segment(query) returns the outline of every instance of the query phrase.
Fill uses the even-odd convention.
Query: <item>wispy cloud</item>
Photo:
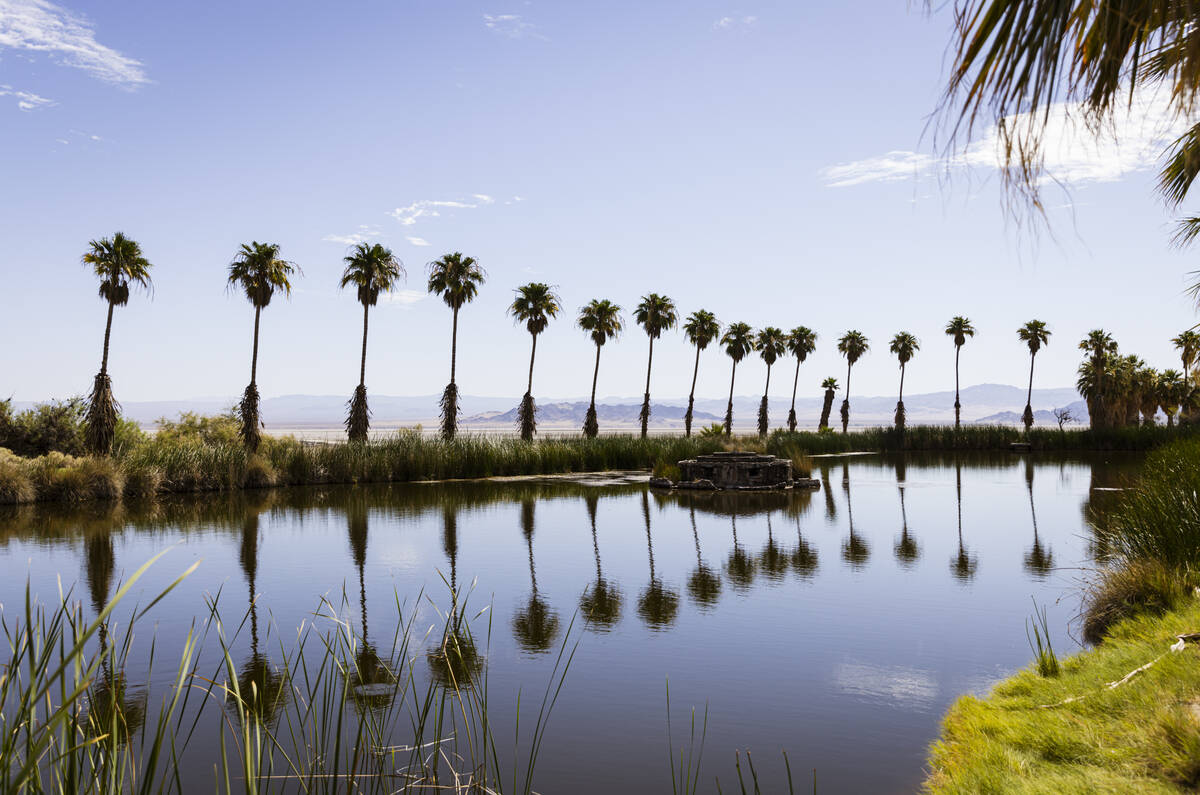
[[[406,239],[411,245],[421,247],[430,246],[431,244],[426,240],[420,237],[412,236],[406,236],[405,240]]]
[[[406,307],[425,299],[427,295],[426,293],[411,289],[400,289],[388,293],[384,293],[381,297],[385,303],[398,305],[402,307]]]
[[[521,15],[513,14],[484,14],[483,19],[486,27],[499,35],[514,39],[525,38],[532,38],[547,40],[547,37],[538,32],[536,26],[524,19]]]
[[[713,22],[713,30],[747,30],[755,25],[758,21],[756,16],[747,15],[738,17],[732,16],[725,16]]]
[[[378,227],[374,225],[360,225],[354,233],[340,235],[336,234],[327,235],[321,240],[325,241],[339,243],[349,246],[369,241],[380,236],[381,233]]]
[[[23,111],[29,112],[40,108],[52,106],[57,104],[55,101],[30,92],[20,91],[8,85],[0,84],[0,97],[9,96],[16,98],[18,108]]]
[[[1073,184],[1116,181],[1128,174],[1153,168],[1167,146],[1188,128],[1188,122],[1171,111],[1164,99],[1148,94],[1136,95],[1129,109],[1117,115],[1112,124],[1098,131],[1088,126],[1079,105],[1060,102],[1050,108],[1043,140],[1045,180]],[[886,182],[926,176],[940,169],[967,169],[993,171],[1004,167],[1002,143],[997,129],[993,128],[957,156],[947,159],[916,151],[898,150],[860,160],[833,165],[820,170],[819,175],[829,187],[847,187],[873,182]],[[1025,120],[1019,117],[1008,120],[1009,124],[1019,125]]]
[[[407,206],[394,209],[389,214],[404,226],[413,226],[419,219],[440,216],[442,210],[455,209],[473,209],[494,203],[496,199],[484,194],[473,194],[468,200],[419,200]]]
[[[0,0],[0,48],[45,53],[66,65],[84,70],[96,78],[128,88],[149,82],[142,63],[98,42],[92,25],[87,19],[44,0]]]

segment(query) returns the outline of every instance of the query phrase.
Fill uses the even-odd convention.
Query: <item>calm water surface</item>
[[[927,749],[945,709],[959,693],[978,692],[1031,660],[1024,625],[1036,602],[1048,605],[1056,650],[1076,650],[1068,622],[1077,614],[1080,571],[1095,555],[1087,520],[1134,471],[1138,460],[1114,455],[1065,459],[1008,455],[892,458],[871,455],[815,459],[822,490],[772,495],[651,492],[629,477],[290,490],[74,513],[28,508],[0,513],[0,602],[15,614],[27,583],[46,602],[73,582],[88,611],[153,554],[169,549],[133,596],[145,601],[196,560],[199,569],[151,612],[134,649],[145,652],[153,633],[160,658],[174,656],[190,624],[205,613],[204,597],[219,594],[222,611],[240,618],[254,592],[268,656],[314,614],[322,596],[349,605],[347,617],[370,637],[390,640],[398,625],[397,600],[418,612],[421,628],[440,624],[435,607],[417,599],[422,592],[445,605],[452,581],[479,607],[493,605],[486,664],[497,725],[509,722],[518,689],[541,695],[569,623],[588,593],[604,607],[584,630],[539,759],[537,788],[544,793],[668,792],[666,685],[669,679],[677,735],[691,706],[710,711],[703,773],[731,789],[735,749],[750,749],[765,780],[782,781],[782,749],[807,788],[815,767],[821,792],[909,792],[922,781]],[[207,787],[215,748],[204,740],[190,745],[188,763]],[[149,687],[170,672],[159,662],[149,683],[136,653],[126,676]],[[250,657],[252,644],[244,631],[234,644],[235,656]]]

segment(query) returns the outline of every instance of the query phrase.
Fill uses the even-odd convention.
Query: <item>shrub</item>
[[[661,457],[655,461],[652,470],[652,476],[656,478],[661,478],[669,480],[673,482],[678,482],[681,478],[681,471],[676,463]]]
[[[268,460],[261,455],[255,454],[250,456],[246,463],[242,484],[243,488],[264,488],[276,485],[277,477],[274,468]]]
[[[72,398],[66,401],[42,404],[18,413],[13,413],[11,400],[0,401],[0,447],[8,449],[20,457],[35,457],[58,451],[70,455],[81,455],[84,451],[82,424],[84,406],[81,398]]]
[[[240,444],[240,421],[233,408],[222,414],[210,416],[200,415],[194,412],[182,412],[177,421],[171,421],[163,417],[156,421],[157,429],[156,438],[165,441],[198,441],[209,445]]]
[[[36,496],[35,491],[24,462],[5,448],[0,448],[0,504],[10,505],[33,502]]]
[[[1088,584],[1082,618],[1083,639],[1092,644],[1101,643],[1112,627],[1120,621],[1142,613],[1160,615],[1175,608],[1188,598],[1198,578],[1175,569],[1158,560],[1132,560],[1119,563],[1101,571],[1096,579]]]

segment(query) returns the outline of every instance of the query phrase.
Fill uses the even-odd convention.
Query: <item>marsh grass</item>
[[[415,628],[417,612],[396,604],[399,621],[389,648],[371,647],[342,616],[350,612],[345,594],[340,608],[325,601],[300,631],[292,648],[255,652],[239,667],[232,651],[240,633],[254,624],[253,605],[239,626],[223,623],[216,596],[209,600],[205,616],[188,631],[178,662],[156,702],[127,680],[136,625],[199,564],[194,564],[141,609],[134,609],[120,637],[109,637],[117,609],[157,557],[132,574],[94,620],[88,622],[68,592],[57,605],[38,605],[26,587],[24,604],[0,617],[8,657],[0,681],[0,791],[96,793],[192,791],[206,785],[221,793],[275,791],[393,793],[532,793],[537,760],[550,718],[573,657],[575,633],[568,629],[535,716],[523,722],[519,698],[510,757],[492,731],[484,650],[462,671],[473,683],[456,675],[423,677],[417,645],[428,639]],[[454,599],[436,656],[446,650],[446,637],[457,637],[455,655],[475,648],[465,603]],[[206,731],[216,732],[216,759],[189,760],[189,744]],[[196,779],[199,770],[214,776],[209,783]],[[151,643],[149,667],[153,671],[157,651]]]
[[[1045,606],[1039,607],[1034,600],[1034,614],[1032,618],[1026,620],[1026,628],[1027,640],[1034,654],[1035,668],[1041,676],[1046,677],[1058,676],[1060,672],[1060,664],[1051,644],[1047,610]]]

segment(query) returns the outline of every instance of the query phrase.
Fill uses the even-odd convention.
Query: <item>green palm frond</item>
[[[1047,345],[1051,334],[1045,322],[1038,320],[1031,320],[1016,330],[1017,335],[1020,341],[1025,342],[1032,355],[1036,355],[1043,346]]]
[[[902,366],[908,363],[920,348],[919,340],[909,332],[899,332],[892,339],[889,346],[889,350],[892,354],[897,356],[900,364]]]
[[[339,283],[340,288],[352,286],[356,287],[358,300],[365,306],[375,306],[381,293],[391,292],[399,281],[407,275],[402,264],[391,250],[379,244],[358,243],[344,259],[346,266]]]
[[[577,321],[577,327],[588,333],[594,343],[598,346],[604,345],[608,340],[616,338],[624,328],[620,306],[606,299],[594,299],[581,308]]]
[[[730,324],[721,338],[720,342],[726,353],[735,363],[739,362],[754,349],[754,343],[753,330],[749,324],[739,322]]]
[[[518,322],[523,322],[529,332],[534,335],[540,334],[548,326],[550,319],[556,317],[561,310],[561,300],[549,284],[534,282],[515,288],[516,297],[509,307],[509,314]]]
[[[652,339],[658,339],[662,333],[675,327],[678,317],[675,305],[671,299],[666,296],[655,293],[650,293],[643,297],[635,309],[634,316],[635,320]]]
[[[840,387],[837,379],[833,377],[827,377],[822,381],[821,386],[822,389],[837,391]]]
[[[769,366],[773,365],[778,358],[787,352],[787,337],[781,329],[774,327],[765,327],[757,333],[753,346],[758,350],[763,361]]]
[[[799,326],[794,328],[788,333],[786,343],[789,352],[803,363],[809,355],[815,351],[818,336],[816,332],[804,326]]]
[[[427,291],[432,294],[440,295],[445,303],[452,309],[458,309],[475,298],[479,288],[486,279],[486,273],[473,257],[465,256],[457,251],[446,255],[428,264]]]
[[[961,316],[954,316],[945,328],[945,334],[953,337],[955,346],[960,347],[964,345],[967,338],[975,336],[976,330],[970,320],[971,319]]]
[[[714,314],[702,309],[692,313],[682,325],[682,330],[690,343],[701,350],[705,349],[720,335],[720,326]]]
[[[91,266],[95,275],[100,279],[99,295],[108,302],[117,305],[124,305],[128,302],[131,286],[149,291],[153,288],[150,272],[153,266],[144,256],[138,243],[121,232],[117,232],[110,238],[89,241],[88,250],[82,257],[83,264]]]
[[[856,330],[850,330],[838,340],[837,349],[848,361],[851,365],[857,362],[863,355],[869,351],[869,340],[860,332]]]
[[[268,306],[273,295],[277,291],[289,297],[292,287],[290,278],[301,271],[298,266],[280,257],[280,247],[276,244],[253,242],[241,246],[228,268],[227,285],[231,288],[240,288],[255,307],[262,308]]]

